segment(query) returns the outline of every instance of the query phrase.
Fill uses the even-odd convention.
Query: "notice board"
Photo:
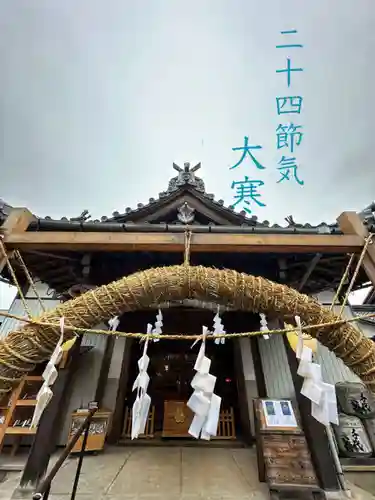
[[[261,482],[267,482],[270,489],[315,489],[319,490],[318,484],[307,442],[301,426],[299,415],[292,401],[287,399],[264,399],[254,400],[259,478]]]

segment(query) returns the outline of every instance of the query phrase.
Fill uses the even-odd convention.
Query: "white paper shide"
[[[259,315],[260,317],[260,329],[263,333],[263,338],[267,340],[269,339],[269,335],[268,333],[269,331],[267,319],[265,314],[264,313],[260,313]]]
[[[216,436],[219,419],[221,402],[221,398],[214,393],[216,381],[216,377],[209,373],[211,364],[211,360],[205,356],[206,338],[208,331],[207,327],[203,326],[203,336],[198,355],[193,369],[197,372],[192,381],[191,385],[194,391],[189,400],[187,405],[195,414],[189,429],[189,434],[197,439],[210,440],[211,436]]]
[[[52,398],[53,393],[50,387],[53,385],[57,378],[58,374],[56,367],[60,362],[62,355],[62,346],[64,335],[64,318],[60,318],[60,337],[42,375],[44,381],[36,397],[37,402],[35,408],[32,419],[31,427],[35,427],[38,425],[43,412]]]
[[[159,309],[157,314],[156,316],[156,320],[154,326],[154,327],[152,330],[152,334],[156,334],[161,335],[162,333],[163,320],[163,316],[161,310]],[[160,339],[158,338],[154,338],[153,341],[155,342],[159,342]]]
[[[132,420],[131,439],[135,439],[144,433],[146,425],[151,402],[151,398],[147,393],[148,386],[150,381],[150,378],[147,372],[150,360],[147,353],[149,338],[146,336],[142,355],[138,360],[138,366],[139,372],[131,390],[136,391],[136,397],[132,409]],[[153,328],[151,324],[147,324],[147,335],[151,334]]]
[[[213,329],[214,327],[213,334],[214,336],[223,335],[226,333],[219,312],[220,314],[220,308],[218,305],[217,312],[217,313],[214,318],[213,323]],[[216,343],[214,344],[225,344],[225,339],[226,338],[222,337],[220,338],[216,338],[214,342]]]
[[[296,355],[300,361],[297,373],[305,379],[301,391],[304,396],[311,400],[311,413],[313,417],[327,427],[332,423],[338,425],[338,414],[335,389],[335,386],[324,382],[322,378],[321,367],[319,364],[313,362],[313,353],[310,348],[304,345],[300,318],[297,315],[295,318],[298,331],[298,339]]]
[[[115,316],[108,321],[108,326],[109,324],[110,331],[116,331],[120,323],[119,317],[117,316]]]

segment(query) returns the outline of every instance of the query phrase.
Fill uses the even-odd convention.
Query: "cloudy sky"
[[[209,192],[231,204],[236,194],[231,188],[232,182],[248,180],[258,181],[257,198],[265,207],[253,202],[245,206],[262,220],[283,223],[286,215],[293,214],[296,221],[318,223],[323,220],[331,222],[344,210],[360,210],[375,198],[375,178],[372,119],[375,111],[373,55],[375,51],[375,0],[122,0],[0,0],[0,132],[0,197],[12,205],[26,206],[39,216],[78,216],[86,207],[95,219],[148,200],[164,190],[173,172],[171,163],[202,162],[201,174]],[[291,153],[290,146],[277,148],[277,127],[291,123],[301,127],[300,145]],[[276,97],[298,96],[304,98],[301,114],[277,115]],[[290,180],[280,181],[279,161],[284,157],[294,159],[303,186],[297,184],[290,170]],[[229,169],[239,161],[242,152],[231,149],[243,146],[245,136],[249,136],[249,144],[262,147],[251,152],[264,169],[259,169],[249,156],[236,169]],[[286,73],[276,73],[287,66],[287,57],[294,69],[289,88]],[[291,43],[302,47],[276,48]],[[292,30],[298,33],[285,35],[280,32]]]

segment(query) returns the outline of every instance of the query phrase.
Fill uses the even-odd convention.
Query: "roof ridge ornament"
[[[185,224],[188,224],[193,222],[195,217],[195,209],[190,206],[187,202],[185,202],[179,207],[178,208],[178,213],[177,217],[179,221]]]
[[[88,210],[86,209],[77,217],[73,217],[69,219],[70,221],[74,222],[85,222],[92,217],[90,215]]]
[[[200,162],[191,168],[189,162],[185,162],[183,168],[174,163],[173,164],[173,169],[177,171],[178,175],[170,180],[169,183],[167,192],[168,194],[177,190],[182,186],[189,185],[195,188],[196,190],[205,193],[205,186],[203,180],[200,178],[195,176],[195,172],[201,168],[201,164]]]

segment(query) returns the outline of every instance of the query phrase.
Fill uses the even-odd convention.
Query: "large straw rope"
[[[284,285],[277,284],[264,278],[243,274],[234,271],[182,265],[151,269],[133,274],[120,280],[88,292],[45,313],[40,317],[40,321],[57,324],[60,317],[64,316],[67,325],[89,329],[100,322],[127,311],[139,310],[149,305],[162,302],[187,298],[213,301],[217,303],[230,305],[236,309],[267,313],[274,312],[282,317],[299,315],[303,321],[311,325],[336,321],[338,317],[322,306],[315,300]],[[0,389],[7,391],[28,371],[37,363],[47,359],[59,337],[59,331],[55,327],[29,324],[11,333],[0,344]],[[365,382],[371,390],[375,393],[375,344],[349,323],[334,327],[330,326],[311,331],[321,342],[331,350]],[[72,331],[66,331],[65,340],[72,337]]]

